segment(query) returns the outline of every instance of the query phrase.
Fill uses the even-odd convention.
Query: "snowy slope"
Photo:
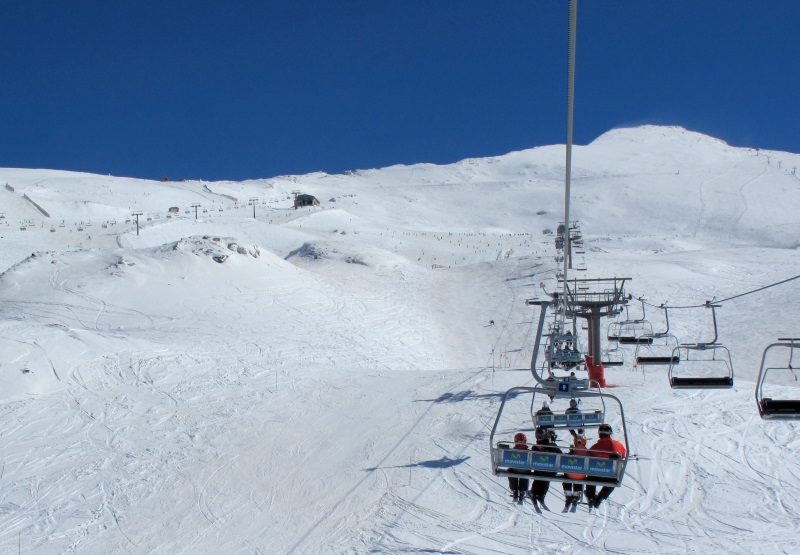
[[[760,421],[752,396],[762,348],[779,337],[797,336],[798,280],[724,303],[718,311],[720,338],[732,351],[737,383],[732,391],[673,392],[662,368],[633,367],[633,349],[626,349],[626,366],[606,371],[614,393],[623,400],[634,460],[622,485],[598,513],[560,513],[563,495],[554,484],[545,515],[509,504],[504,481],[490,474],[487,438],[503,391],[531,383],[530,360],[538,312],[523,302],[556,286],[553,233],[563,215],[563,146],[556,145],[445,166],[419,165],[248,181],[165,183],[46,170],[0,169],[0,301],[0,553],[576,553],[797,552],[800,509],[797,423]],[[684,129],[649,126],[612,131],[574,152],[572,217],[579,220],[586,242],[586,277],[630,277],[629,291],[655,304],[691,305],[734,296],[798,274],[800,188],[797,154],[740,149]],[[670,327],[684,342],[708,339],[712,331],[708,309],[670,311]],[[315,194],[321,207],[292,210],[292,191]],[[654,328],[664,321],[652,310]]]

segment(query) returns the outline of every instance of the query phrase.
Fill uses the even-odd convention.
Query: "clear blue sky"
[[[0,4],[0,42],[0,167],[49,168],[148,178],[235,180],[322,171],[331,173],[419,162],[447,163],[565,141],[567,0],[408,0],[274,1],[266,0],[69,0],[6,0]],[[800,152],[800,3],[793,0],[668,0],[578,0],[575,142],[583,145],[613,127],[648,123],[680,125],[721,138],[734,145]]]

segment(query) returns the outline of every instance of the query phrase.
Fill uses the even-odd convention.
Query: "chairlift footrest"
[[[733,380],[731,377],[715,378],[686,378],[672,377],[670,380],[670,384],[673,389],[714,389],[731,388],[733,385]]]

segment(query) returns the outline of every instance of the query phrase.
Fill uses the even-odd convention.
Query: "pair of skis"
[[[566,513],[568,512],[575,513],[580,502],[580,497],[569,497],[565,503],[562,513]],[[544,502],[534,498],[531,498],[534,509],[537,513],[542,513],[542,510],[551,511]],[[523,505],[526,497],[528,497],[527,492],[514,496],[512,503]],[[587,502],[586,504],[590,513],[594,511],[597,507],[590,506]]]
[[[570,512],[575,513],[577,509],[580,499],[579,497],[568,497],[562,513]]]
[[[535,498],[531,497],[532,504],[537,513],[542,513],[542,508],[548,511],[549,509],[543,500],[539,500]],[[526,497],[528,497],[528,492],[523,492],[518,495],[514,495],[513,502],[523,506]]]

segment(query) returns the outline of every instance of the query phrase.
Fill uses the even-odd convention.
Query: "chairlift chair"
[[[667,334],[662,336],[658,336],[641,338],[636,347],[635,358],[637,365],[663,365],[678,364],[680,360],[679,340],[672,334]]]
[[[613,341],[617,341],[622,344],[627,344],[652,343],[653,330],[652,325],[646,318],[646,310],[643,298],[639,298],[642,305],[642,314],[641,318],[630,319],[627,305],[625,306],[627,319],[621,321],[613,322],[609,325],[609,329],[607,335],[608,340]]]
[[[513,449],[514,441],[495,439],[501,436],[513,437],[514,433],[542,426],[550,428],[572,428],[578,421],[554,420],[552,425],[544,425],[541,416],[537,417],[527,406],[516,400],[521,396],[530,395],[532,408],[536,393],[551,395],[552,391],[540,386],[532,387],[515,387],[504,393],[489,439],[490,461],[493,474],[502,477],[526,478],[554,482],[566,482],[590,485],[617,487],[621,485],[627,465],[628,458],[608,458],[591,455],[577,455],[566,453],[538,452],[534,450]],[[622,430],[621,438],[627,453],[629,452],[628,439],[622,403],[617,397],[598,392],[586,391],[555,392],[558,398],[576,398],[614,401],[618,407],[618,416],[615,420],[615,425]],[[583,420],[585,426],[594,426],[597,415],[591,412],[591,424]],[[554,476],[534,474],[536,470],[555,472]],[[566,473],[585,475],[584,479],[567,478]],[[607,415],[603,402],[602,419]]]
[[[682,344],[674,350],[672,356],[675,361],[670,364],[668,374],[670,386],[674,389],[724,389],[733,387],[733,368],[729,350],[725,346],[718,344],[700,343],[698,344]],[[676,370],[678,366],[682,366],[680,374]]]
[[[584,360],[584,356],[580,349],[578,336],[574,331],[564,330],[564,322],[556,322],[551,325],[551,330],[545,351],[545,356],[550,368],[564,368],[568,369],[573,368],[581,364]]]
[[[537,386],[532,393],[530,411],[533,416],[533,423],[535,427],[544,427],[558,429],[567,428],[571,429],[597,427],[604,423],[606,410],[603,394],[594,381],[593,385],[597,392],[589,390],[567,388],[563,391],[559,391],[554,395],[551,390]],[[579,413],[568,413],[562,410],[554,413],[547,400],[540,406],[536,399],[537,392],[547,396],[551,405],[557,399],[576,399],[580,402],[585,399],[598,399],[589,409],[581,409]],[[550,411],[542,410],[546,406]]]
[[[670,364],[668,375],[670,386],[674,389],[698,389],[729,388],[733,387],[733,367],[730,352],[725,346],[717,343],[718,331],[715,310],[718,306],[706,302],[706,308],[711,308],[714,336],[710,342],[691,343],[683,344],[673,350],[673,357],[678,359]],[[682,367],[680,374],[675,373],[679,360]],[[685,371],[686,366],[689,370]]]
[[[636,365],[661,365],[678,364],[680,360],[675,350],[679,345],[679,341],[673,334],[669,333],[669,326],[668,307],[663,305],[660,307],[664,310],[666,327],[663,331],[641,337],[638,340],[635,353]]]
[[[620,347],[618,342],[611,342],[602,352],[601,361],[604,367],[618,367],[624,365],[624,352]]]
[[[767,420],[800,420],[800,390],[778,383],[775,377],[788,376],[797,381],[794,355],[800,355],[800,338],[779,338],[778,343],[773,343],[766,347],[763,353],[755,393],[756,402],[761,418]],[[785,391],[792,391],[792,398],[785,398]],[[781,394],[783,398],[775,398],[773,392]],[[765,396],[764,389],[765,384],[767,388],[767,393],[770,397]],[[784,352],[787,356],[780,356]],[[788,348],[788,352],[783,350]],[[766,380],[770,376],[770,381]]]
[[[653,332],[651,323],[645,320],[640,321],[623,322],[620,328],[619,333],[616,339],[619,343],[628,345],[651,344],[653,340]]]

